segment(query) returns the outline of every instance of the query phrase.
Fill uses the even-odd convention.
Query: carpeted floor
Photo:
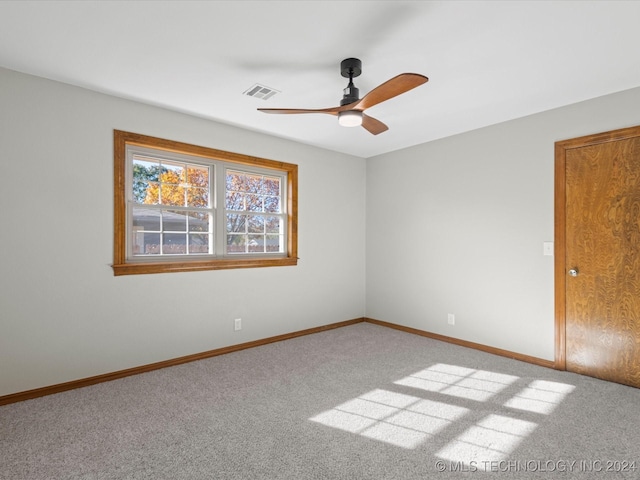
[[[349,479],[396,480],[474,478],[568,478],[573,479],[640,478],[640,390],[587,377],[547,369],[367,323],[354,325],[11,405],[0,407],[0,478],[8,480],[125,479],[251,479]]]

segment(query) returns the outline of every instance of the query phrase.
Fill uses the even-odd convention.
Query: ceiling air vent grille
[[[276,94],[281,92],[274,89],[259,84],[255,84],[255,85],[246,90],[243,94],[253,97],[262,99],[267,100]]]

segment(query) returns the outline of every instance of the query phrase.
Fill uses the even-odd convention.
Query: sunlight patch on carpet
[[[404,448],[411,449],[415,448],[468,412],[466,408],[380,389],[376,389],[310,418],[311,421]]]
[[[402,393],[381,389],[375,389],[310,418],[313,422],[407,449],[413,449],[425,443],[449,427],[454,426],[454,435],[463,431],[438,451],[436,455],[443,459],[470,465],[474,462],[488,462],[504,460],[528,436],[538,427],[537,423],[517,417],[526,410],[527,414],[548,415],[576,388],[572,385],[544,380],[528,381],[517,376],[447,364],[436,364],[398,380],[393,384],[429,392],[446,401],[446,395],[463,399],[458,401],[488,402],[482,405],[482,419],[474,423],[472,418],[462,419],[473,409]],[[504,415],[484,412],[492,404],[499,410],[512,409]],[[510,397],[504,402],[500,397],[487,401],[500,392]],[[462,431],[464,423],[471,426]],[[503,392],[510,385],[511,389]]]
[[[575,386],[567,384],[541,380],[534,380],[528,386],[508,400],[504,405],[508,407],[547,415],[552,413],[565,397],[575,389]]]
[[[418,389],[433,392],[484,402],[520,378],[516,376],[445,364],[437,364],[394,382],[399,385],[407,386]]]
[[[465,431],[439,451],[435,455],[446,460],[465,463],[471,465],[478,462],[491,462],[505,459],[521,442],[525,438],[535,430],[537,423],[495,414],[490,414]]]

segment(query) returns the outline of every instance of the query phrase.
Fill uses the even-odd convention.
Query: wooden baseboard
[[[246,349],[269,344],[324,331],[343,327],[363,322],[364,318],[355,319],[326,325],[240,344],[172,359],[114,372],[35,389],[2,396],[0,396],[0,406],[49,395],[122,378],[164,368],[213,357]]]
[[[548,368],[555,368],[555,362],[531,356],[505,350],[455,338],[429,332],[413,328],[365,317],[364,321],[370,323],[406,332],[461,346],[474,349],[488,353],[505,357],[537,365]]]
[[[181,357],[105,374],[7,395],[0,397],[0,406],[71,390],[151,371],[226,354],[320,332],[366,322],[402,331],[469,348],[549,368],[555,368],[555,362],[530,356],[429,332],[388,322],[365,317],[354,319],[267,338]]]

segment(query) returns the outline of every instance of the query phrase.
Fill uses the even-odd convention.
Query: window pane
[[[280,178],[276,177],[264,177],[263,188],[262,194],[272,196],[280,196]]]
[[[245,191],[243,185],[246,183],[245,179],[245,175],[239,172],[228,171],[226,175],[226,190],[232,192]]]
[[[264,235],[248,235],[248,252],[254,253],[259,252],[264,252]]]
[[[168,210],[162,212],[163,227],[163,231],[171,231],[186,232],[187,218],[186,213],[181,211],[176,211]]]
[[[160,201],[160,183],[156,182],[149,181],[146,188],[146,193],[141,203],[148,204],[158,204]]]
[[[187,183],[192,186],[208,188],[209,184],[209,169],[205,167],[190,165],[187,168]]]
[[[177,162],[166,162],[166,160],[163,164],[163,171],[161,174],[161,180],[163,183],[176,184],[176,185],[185,183],[185,164]]]
[[[186,254],[186,234],[178,234],[170,233],[163,235],[163,241],[162,250],[163,254]]]
[[[262,199],[263,197],[261,195],[251,194],[246,194],[246,211],[261,212],[263,211]]]
[[[164,205],[181,206],[185,206],[185,195],[186,191],[183,186],[167,183],[162,183],[160,189],[160,203]],[[170,171],[169,173],[160,175],[164,177],[165,175],[169,176],[173,174]]]
[[[210,232],[210,215],[206,213],[190,212],[187,217],[188,223],[188,232]]]
[[[232,233],[242,233],[246,232],[246,215],[231,214],[227,214],[227,232]]]
[[[206,254],[211,253],[209,247],[209,235],[205,234],[190,234],[189,237],[189,254]]]
[[[160,231],[160,211],[151,208],[137,207],[133,207],[132,212],[132,217],[134,229],[141,230],[145,230]]]
[[[266,233],[274,233],[279,234],[280,232],[280,218],[278,217],[266,217],[265,222],[265,229]]]
[[[160,254],[160,233],[141,233],[141,253],[146,254]]]
[[[280,252],[284,251],[282,244],[283,237],[280,235],[266,235],[266,252]]]
[[[244,188],[246,192],[255,193],[261,193],[263,190],[263,185],[262,179],[264,178],[260,175],[254,175],[247,174],[245,177],[245,181]]]
[[[132,164],[133,166],[133,174],[134,178],[138,178],[142,177],[147,180],[158,181],[160,170],[160,161],[152,158],[134,155]]]
[[[134,228],[132,231],[132,254],[137,255],[144,253],[144,229],[140,228]]]
[[[244,194],[239,193],[235,192],[226,192],[226,199],[225,206],[226,210],[241,211],[245,210],[244,203]]]
[[[264,198],[264,210],[265,212],[274,213],[279,213],[281,212],[280,207],[280,199],[281,198],[277,197],[268,196]]]
[[[209,197],[208,188],[191,187],[186,189],[187,197],[187,206],[192,207],[208,207],[209,203]]]
[[[227,253],[231,254],[236,253],[245,253],[246,247],[246,236],[244,235],[229,234],[227,237]]]
[[[251,233],[260,233],[260,234],[264,233],[264,218],[260,216],[248,216],[248,232]]]

